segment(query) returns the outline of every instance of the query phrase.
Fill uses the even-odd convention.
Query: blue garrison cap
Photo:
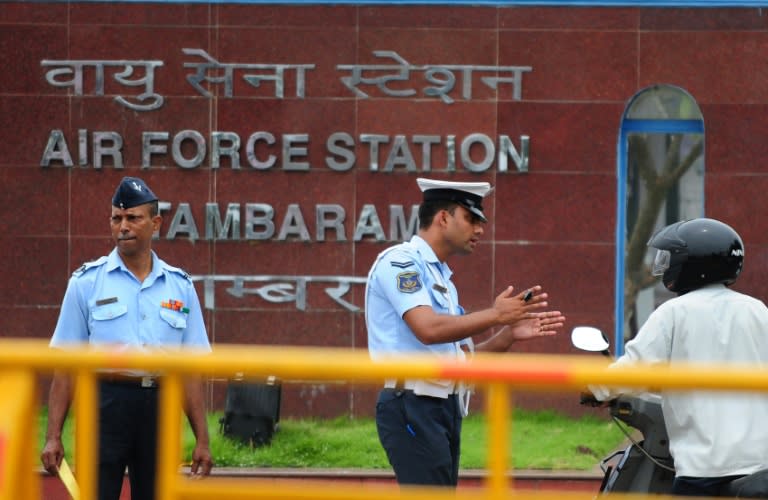
[[[158,201],[158,197],[156,196],[142,179],[134,177],[124,177],[118,186],[112,199],[112,205],[119,208],[124,209],[132,208],[144,204]]]

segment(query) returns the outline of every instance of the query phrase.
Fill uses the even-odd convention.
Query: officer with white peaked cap
[[[479,351],[505,352],[514,342],[554,334],[566,321],[559,311],[545,311],[547,295],[539,284],[516,293],[510,285],[496,297],[490,308],[469,313],[460,305],[457,290],[451,280],[452,272],[445,261],[453,255],[472,253],[480,241],[487,219],[483,210],[483,200],[494,188],[487,182],[457,182],[420,178],[416,182],[424,195],[419,210],[419,232],[408,241],[393,246],[380,253],[369,272],[365,298],[365,310],[369,353],[373,360],[391,359],[410,355],[430,355],[452,359],[463,359],[473,348],[472,337],[495,327],[503,327],[475,347]],[[468,395],[465,386],[452,380],[391,379],[386,381],[377,401],[376,420],[379,437],[400,484],[441,485],[455,487],[458,481],[461,423],[468,410]]]

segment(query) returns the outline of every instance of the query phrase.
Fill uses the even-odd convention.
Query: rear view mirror
[[[586,326],[578,326],[573,329],[571,335],[572,344],[576,347],[582,350],[594,352],[607,352],[609,344],[602,332],[602,331],[594,327]]]

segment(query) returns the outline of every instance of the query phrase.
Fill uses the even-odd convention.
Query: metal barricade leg
[[[3,389],[3,397],[0,397],[0,500],[11,500],[40,498],[40,482],[34,473],[38,462],[36,447],[30,444],[37,442],[37,427],[30,424],[37,421],[37,389],[34,373],[23,369],[9,372],[0,373],[0,385]]]

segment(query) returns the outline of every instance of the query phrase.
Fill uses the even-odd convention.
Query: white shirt
[[[625,353],[611,367],[615,367],[638,362],[646,363],[687,362],[720,364],[727,363],[768,365],[768,309],[762,301],[729,289],[723,285],[717,284],[698,289],[663,303],[651,315],[633,340],[627,343]],[[677,476],[700,477],[716,477],[751,473],[768,466],[768,394],[761,392],[664,391],[662,407]],[[594,386],[594,394],[600,401],[615,396],[620,390]]]

